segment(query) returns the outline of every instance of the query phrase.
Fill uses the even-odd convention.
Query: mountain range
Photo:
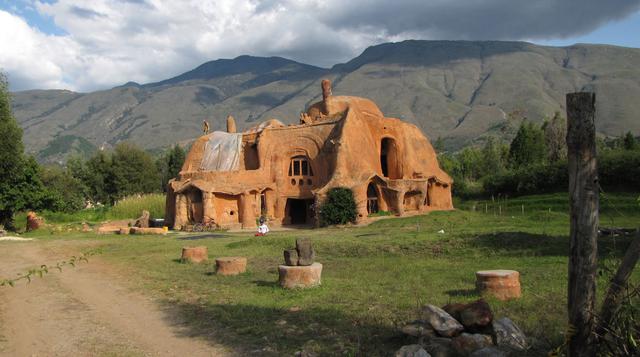
[[[564,114],[565,93],[580,91],[596,91],[596,126],[600,135],[618,136],[628,131],[638,135],[640,130],[640,49],[601,45],[578,44],[566,47],[541,46],[523,42],[489,41],[409,41],[371,46],[351,61],[328,68],[321,68],[278,57],[260,57],[244,56],[207,62],[188,72],[154,83],[140,84],[132,82],[110,89],[87,93],[79,93],[66,90],[32,90],[12,93],[13,112],[24,131],[25,148],[42,162],[60,162],[71,154],[86,155],[97,149],[111,147],[121,141],[131,141],[148,150],[159,151],[176,143],[187,144],[201,133],[202,121],[207,120],[213,130],[223,129],[230,113],[241,130],[273,117],[287,123],[298,123],[300,112],[321,98],[320,82],[324,77],[333,80],[333,95],[352,95],[370,98],[378,104],[386,116],[395,117],[418,125],[433,142],[440,137],[448,150],[456,150],[466,145],[483,142],[488,135],[510,140],[522,120],[541,121],[559,111]]]

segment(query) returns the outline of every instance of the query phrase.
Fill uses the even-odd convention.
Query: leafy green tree
[[[158,169],[161,174],[162,178],[161,187],[166,193],[166,188],[169,180],[177,177],[183,165],[186,155],[186,151],[177,144],[172,148],[164,155],[157,160],[157,165]]]
[[[328,193],[325,201],[320,208],[320,221],[321,225],[345,224],[349,222],[355,222],[357,213],[356,206],[352,191],[347,188],[331,188]]]
[[[483,177],[487,175],[501,173],[505,168],[505,160],[503,146],[493,137],[488,137],[484,147],[481,152],[481,156],[480,171],[477,178]]]
[[[130,143],[123,142],[117,145],[111,159],[111,175],[106,177],[105,183],[112,203],[116,200],[127,195],[139,193],[148,193],[158,191],[159,174],[152,157],[145,151]]]
[[[628,131],[625,135],[623,139],[623,148],[626,150],[635,150],[638,148],[638,144],[636,139],[630,131]]]
[[[9,229],[13,228],[13,217],[15,212],[26,209],[39,209],[46,200],[46,193],[39,176],[39,166],[32,157],[25,157],[23,153],[22,132],[12,113],[6,77],[0,72],[0,223]]]
[[[547,157],[550,163],[554,163],[559,161],[566,160],[567,156],[566,135],[567,131],[566,120],[561,116],[560,112],[555,112],[554,116],[549,120],[545,120],[542,127],[544,132],[546,148],[547,148]]]
[[[77,211],[83,208],[85,203],[85,192],[84,184],[77,178],[73,176],[68,168],[66,170],[58,166],[50,166],[42,168],[41,173],[42,181],[48,192],[47,196],[50,201],[49,209],[57,211],[72,212]]]
[[[513,168],[518,168],[536,164],[543,164],[546,162],[547,152],[544,134],[543,130],[538,126],[531,122],[524,121],[521,125],[517,133],[510,146],[509,155],[510,166]]]

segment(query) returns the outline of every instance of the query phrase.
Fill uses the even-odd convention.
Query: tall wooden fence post
[[[567,120],[567,132],[570,214],[570,244],[568,294],[568,309],[569,323],[573,330],[569,341],[568,352],[570,357],[584,357],[595,356],[596,351],[594,326],[596,299],[597,247],[597,235],[599,216],[599,207],[595,134],[595,93],[582,92],[566,94]]]

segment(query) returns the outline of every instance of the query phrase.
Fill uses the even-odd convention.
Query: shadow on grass
[[[503,254],[512,254],[526,256],[568,256],[570,240],[568,236],[552,236],[548,235],[523,232],[501,232],[493,234],[485,234],[474,237],[470,242],[473,247],[484,248],[488,248],[493,251]],[[598,253],[601,257],[607,255],[622,256],[631,242],[632,237],[600,237],[598,240]]]
[[[476,289],[458,289],[454,290],[449,290],[445,292],[445,293],[451,297],[479,297],[479,295]]]
[[[185,237],[179,237],[175,239],[180,240],[187,240],[185,241],[197,240],[213,238],[226,238],[231,237],[231,235],[215,233],[205,233],[207,234],[196,235]]]
[[[205,304],[165,301],[166,318],[178,336],[203,338],[213,346],[222,345],[233,350],[236,355],[289,356],[304,350],[322,356],[344,355],[381,356],[388,356],[404,344],[416,343],[400,333],[395,327],[374,320],[364,321],[332,308],[316,307],[305,309],[286,309],[240,304]]]
[[[260,287],[277,287],[279,282],[275,281],[258,280],[254,280],[253,283]]]

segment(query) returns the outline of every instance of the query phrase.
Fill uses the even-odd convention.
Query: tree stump
[[[205,246],[199,246],[197,247],[183,247],[182,251],[181,262],[199,263],[208,260],[208,248]]]
[[[322,263],[314,263],[307,266],[294,266],[280,265],[278,269],[279,273],[279,285],[286,289],[303,288],[308,288],[318,286],[321,284]]]
[[[506,300],[520,298],[521,296],[521,289],[519,277],[520,276],[519,272],[511,270],[488,270],[486,271],[480,271],[476,272],[476,285],[478,292],[482,295],[490,295],[495,297],[500,300]]]
[[[246,271],[247,262],[247,258],[243,257],[223,257],[215,259],[216,265],[216,274],[221,275],[237,275]]]

